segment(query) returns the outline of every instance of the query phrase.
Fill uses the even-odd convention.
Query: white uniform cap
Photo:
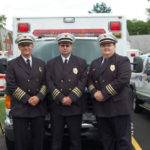
[[[74,43],[75,42],[75,38],[73,34],[67,33],[61,33],[63,34],[59,34],[56,39],[58,43],[58,44],[63,43]]]
[[[105,43],[117,43],[117,39],[113,34],[109,33],[103,33],[105,34],[100,34],[98,38],[98,41],[100,42],[100,46],[101,45]]]
[[[33,43],[34,42],[34,38],[32,36],[23,34],[21,35],[19,35],[17,39],[15,41],[16,44],[27,43]]]

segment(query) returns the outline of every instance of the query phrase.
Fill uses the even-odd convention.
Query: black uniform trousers
[[[102,146],[102,150],[132,150],[131,139],[131,122],[130,115],[123,115],[125,116],[120,116],[109,118],[107,118],[97,117],[98,127],[98,129],[100,137],[100,143]]]
[[[44,117],[36,117],[34,118],[13,118],[14,135],[15,143],[15,150],[28,150],[31,146],[32,144],[32,150],[43,150],[43,144],[44,128]],[[29,140],[29,138],[31,134],[31,139],[32,143],[30,146]]]
[[[70,150],[81,150],[81,140],[80,133],[81,127],[82,115],[65,116],[60,115],[55,113],[52,113],[51,116],[51,122],[52,128],[51,126],[52,134],[52,149],[50,150],[62,150],[62,145],[64,130],[65,125],[67,125],[68,130],[70,138]]]

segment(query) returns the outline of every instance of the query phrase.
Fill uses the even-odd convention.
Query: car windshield
[[[96,39],[81,39],[77,39],[73,45],[72,54],[77,55],[75,56],[80,56],[82,58],[86,59],[87,63],[89,64],[95,59],[101,56],[100,49],[100,47]],[[34,56],[39,58],[45,61],[46,62],[51,59],[59,55],[59,52],[58,45],[55,40],[38,40],[34,43],[34,47],[33,54]]]

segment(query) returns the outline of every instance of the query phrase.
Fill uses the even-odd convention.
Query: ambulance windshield
[[[82,58],[86,59],[88,65],[89,64],[93,61],[91,60],[93,60],[101,56],[99,43],[96,40],[92,39],[84,40],[86,39],[79,40],[77,39],[73,45],[72,54],[73,54]],[[58,45],[55,40],[50,41],[48,40],[39,40],[34,43],[34,46],[33,55],[45,61],[46,62],[51,59],[59,55],[59,52]]]

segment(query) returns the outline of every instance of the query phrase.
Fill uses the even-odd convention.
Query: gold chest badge
[[[39,72],[42,72],[42,67],[39,66]]]
[[[76,74],[78,73],[78,69],[77,68],[73,68],[73,73]]]
[[[115,65],[110,65],[110,69],[111,71],[115,71]]]

